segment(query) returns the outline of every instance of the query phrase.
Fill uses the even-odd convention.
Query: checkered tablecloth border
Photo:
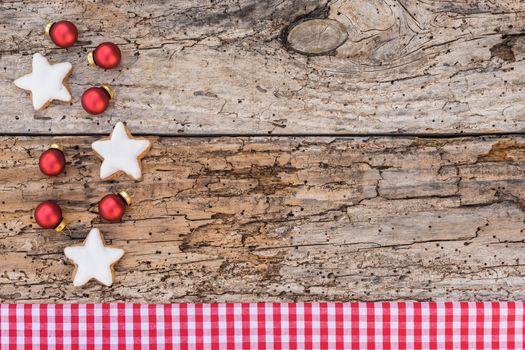
[[[385,303],[268,303],[246,304],[177,304],[155,305],[126,304],[12,305],[0,304],[0,342],[2,349],[26,349],[30,348],[53,349],[97,348],[118,349],[300,349],[490,349],[524,349],[524,303],[520,302],[405,302]]]

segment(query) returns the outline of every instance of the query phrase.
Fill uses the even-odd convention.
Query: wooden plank
[[[144,161],[144,181],[138,182],[121,179],[117,182],[101,182],[98,177],[99,161],[89,148],[94,137],[2,137],[0,141],[0,260],[0,302],[38,302],[131,301],[135,302],[232,301],[449,299],[454,300],[521,300],[525,298],[524,260],[525,138],[449,138],[439,139],[395,138],[151,138],[154,144],[151,154]],[[72,266],[63,255],[64,247],[81,242],[91,228],[98,226],[112,244],[124,248],[127,253],[117,267],[114,287],[108,288],[91,283],[84,288],[73,288],[71,281]],[[132,192],[135,201],[121,224],[102,223],[96,213],[97,202],[104,194],[123,188]],[[55,199],[60,203],[70,224],[63,235],[37,228],[31,216],[36,204],[47,199]],[[48,179],[38,171],[38,156],[48,143],[59,142],[66,146],[68,174]]]
[[[477,133],[522,131],[525,127],[523,89],[525,41],[523,34],[525,3],[513,0],[467,2],[395,0],[380,1],[250,0],[213,2],[189,1],[120,1],[108,2],[44,0],[37,3],[26,1],[3,1],[0,5],[0,22],[4,40],[0,40],[0,98],[2,102],[0,133],[73,133],[107,133],[116,120],[125,120],[135,132],[155,134],[229,134],[422,133]],[[27,97],[11,83],[30,69],[31,55],[40,51],[53,61],[71,61],[75,67],[70,83],[74,98],[73,105],[54,104],[44,111],[34,113]],[[81,108],[79,99],[85,88],[106,82],[116,85],[117,95],[109,111],[103,117],[90,117]],[[85,54],[106,39],[118,43],[124,54],[122,69],[107,72],[85,66]],[[79,45],[67,50],[58,49],[41,34],[47,20],[72,19],[80,29]],[[337,49],[321,47],[325,38],[313,28],[293,34],[288,44],[286,30],[306,17],[336,20],[346,29],[348,38],[334,24],[332,33],[341,36],[328,43]],[[326,54],[312,57],[293,51],[292,46],[299,50]],[[308,30],[312,31],[313,42],[308,42]]]

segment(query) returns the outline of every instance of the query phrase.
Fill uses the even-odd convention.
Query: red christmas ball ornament
[[[107,108],[109,104],[110,99],[114,97],[114,91],[112,87],[106,84],[104,84],[99,87],[92,87],[86,90],[83,94],[81,98],[81,103],[84,110],[90,114],[95,115],[103,113]]]
[[[57,232],[61,232],[66,226],[65,222],[62,216],[62,212],[60,206],[54,201],[49,200],[43,202],[39,204],[35,210],[34,215],[35,219],[39,226],[46,229],[53,229]]]
[[[121,60],[121,52],[117,45],[108,41],[103,43],[99,44],[95,50],[88,53],[87,59],[89,64],[93,66],[96,65],[100,67],[105,69],[109,69],[114,68],[118,66]]]
[[[124,214],[126,207],[127,206],[131,205],[131,197],[126,191],[122,191],[117,194],[109,194],[103,197],[98,206],[100,216],[104,219],[108,221],[113,222],[120,221]]]
[[[66,163],[63,146],[56,144],[50,145],[48,150],[44,151],[41,155],[39,159],[39,167],[42,173],[48,176],[56,176],[63,172]]]
[[[67,48],[73,45],[77,41],[78,37],[78,31],[76,27],[72,22],[68,21],[60,21],[53,23],[48,23],[45,29],[45,34],[50,37],[53,42],[58,46],[63,48]]]

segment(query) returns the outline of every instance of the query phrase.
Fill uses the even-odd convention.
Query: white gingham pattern
[[[2,349],[259,349],[509,349],[523,349],[524,323],[524,302],[439,302],[411,302],[385,303],[296,303],[220,304],[187,304],[149,305],[127,304],[16,305],[0,304],[0,344]]]

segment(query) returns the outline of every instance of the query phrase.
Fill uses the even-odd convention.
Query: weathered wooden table
[[[525,298],[525,140],[522,132],[525,126],[525,3],[516,0],[447,2],[406,0],[364,1],[269,0],[205,1],[45,1],[1,1],[0,80],[1,117],[0,130],[0,302],[183,302],[341,300],[480,300]],[[109,183],[98,179],[99,162],[89,147],[92,141],[108,134],[118,120],[125,121],[135,135],[145,135],[154,143],[151,154],[143,161],[144,179],[138,183],[123,177]],[[109,241],[127,252],[116,268],[116,282],[110,289],[94,283],[75,289],[70,281],[73,268],[62,253],[65,246],[80,243],[92,227],[99,227]],[[54,103],[41,112],[34,112],[28,97],[11,82],[31,69],[31,55],[38,51],[53,61],[69,61],[75,66],[69,82],[75,100],[70,104]],[[117,189],[129,189],[135,200],[122,223],[106,224],[96,214],[100,197]],[[88,116],[78,102],[85,88],[107,82],[116,88],[117,96],[104,116]],[[54,198],[62,207],[70,227],[61,235],[38,228],[32,216],[36,204]],[[86,66],[85,53],[108,39],[120,45],[124,60],[119,70],[105,71]],[[68,50],[56,48],[41,32],[48,20],[71,19],[81,31],[78,44]],[[38,157],[48,144],[58,142],[66,146],[67,173],[50,179],[38,172]]]

